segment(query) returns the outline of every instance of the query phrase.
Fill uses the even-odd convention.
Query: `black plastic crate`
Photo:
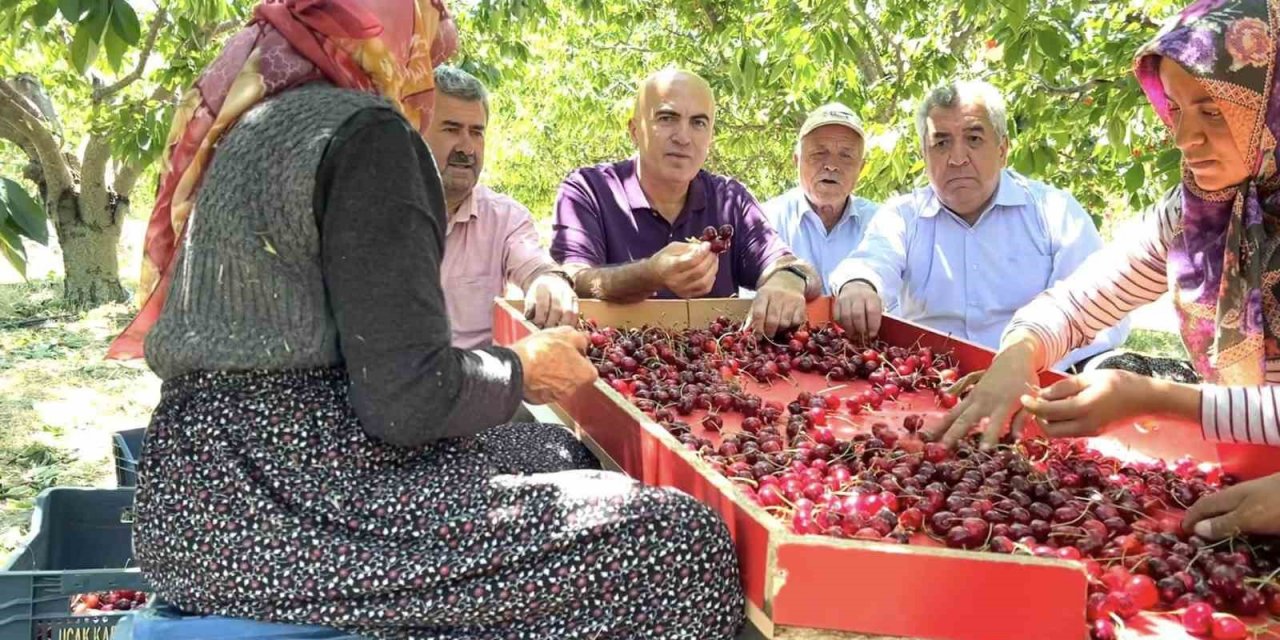
[[[136,486],[138,465],[140,459],[145,428],[136,428],[113,433],[113,451],[115,463],[117,486],[121,488]]]
[[[40,493],[32,519],[32,536],[0,568],[0,640],[108,640],[120,615],[72,616],[70,612],[71,597],[77,594],[122,589],[149,590],[132,559],[131,527],[134,492],[133,488],[117,489],[53,488]]]

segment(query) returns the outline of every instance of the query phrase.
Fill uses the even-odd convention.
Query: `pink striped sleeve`
[[[1094,254],[1069,277],[1034,299],[1016,314],[1006,330],[1006,334],[1016,329],[1027,329],[1040,338],[1046,349],[1046,363],[1058,362],[1072,350],[1090,344],[1098,332],[1116,325],[1133,309],[1156,300],[1167,291],[1166,262],[1168,242],[1178,221],[1177,207],[1167,199],[1149,212],[1138,228]]]
[[[1220,442],[1271,445],[1280,445],[1280,387],[1269,385],[1250,387],[1224,387],[1204,384],[1201,388],[1201,424],[1203,436],[1209,440]]]

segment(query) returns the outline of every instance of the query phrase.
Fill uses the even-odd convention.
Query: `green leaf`
[[[1108,123],[1108,143],[1116,157],[1121,157],[1129,152],[1125,148],[1125,132],[1128,124],[1120,117],[1113,116]]]
[[[1038,146],[1035,151],[1035,164],[1038,172],[1043,173],[1054,165],[1057,157],[1055,152],[1052,148],[1045,146]]]
[[[51,20],[58,10],[56,0],[43,0],[30,9],[30,16],[35,27],[44,27]]]
[[[1035,173],[1034,155],[1024,148],[1020,148],[1010,154],[1010,160],[1016,171],[1025,175],[1031,175]]]
[[[25,278],[26,270],[26,254],[17,231],[12,225],[10,220],[0,225],[0,252],[13,267]]]
[[[21,185],[7,178],[0,178],[0,207],[7,210],[9,219],[25,236],[42,245],[46,245],[49,239],[46,217],[42,207],[25,190]]]
[[[1160,152],[1156,164],[1156,171],[1163,175],[1175,173],[1181,165],[1182,155],[1180,150],[1175,147]]]
[[[1124,173],[1124,182],[1126,189],[1132,192],[1138,191],[1143,185],[1145,178],[1145,172],[1142,163],[1135,163]]]
[[[105,50],[108,65],[112,71],[119,73],[123,61],[123,57],[129,46],[121,37],[114,28],[106,30],[103,40],[103,46]]]
[[[58,0],[58,7],[64,18],[70,23],[77,24],[82,14],[83,7],[80,0]]]
[[[88,23],[82,23],[77,28],[71,44],[70,54],[73,67],[82,74],[87,72],[97,54],[98,44],[88,27]]]
[[[1058,33],[1050,29],[1044,29],[1037,32],[1037,42],[1042,52],[1049,58],[1056,61],[1061,58],[1063,44]]]
[[[111,30],[118,35],[128,45],[137,45],[141,36],[140,25],[136,13],[126,0],[113,0],[110,18]]]
[[[85,0],[93,3],[90,7],[88,13],[78,25],[74,34],[70,50],[71,61],[74,68],[82,74],[86,73],[94,62],[97,56],[103,32],[111,12],[111,7],[108,0]]]
[[[84,3],[89,3],[88,13],[84,17],[81,24],[88,26],[93,35],[93,39],[96,41],[100,40],[111,14],[112,0],[80,0]]]
[[[1005,66],[1011,68],[1016,68],[1026,56],[1027,50],[1020,37],[1004,44],[1003,54],[1002,56]]]
[[[1029,6],[1029,0],[1009,0],[1006,5],[1007,13],[1007,19],[1010,25],[1016,29],[1021,26],[1026,17]]]

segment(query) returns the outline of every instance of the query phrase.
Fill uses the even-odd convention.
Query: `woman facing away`
[[[723,523],[709,508],[674,490],[645,487],[621,475],[599,471],[598,461],[567,431],[556,425],[505,424],[523,398],[539,404],[563,398],[596,377],[584,355],[586,336],[566,328],[538,332],[506,349],[454,350],[439,278],[448,215],[436,166],[420,134],[430,120],[433,68],[452,52],[457,34],[439,0],[265,0],[187,95],[175,118],[146,245],[143,309],[112,349],[112,357],[144,357],[163,382],[161,398],[147,430],[136,499],[135,550],[144,574],[163,599],[188,612],[337,627],[376,638],[732,638],[742,621],[743,602],[734,548]]]
[[[983,441],[991,445],[1009,423],[1016,430],[1029,419],[1037,420],[1046,434],[1057,437],[1091,436],[1144,416],[1198,425],[1205,438],[1223,442],[1280,445],[1280,387],[1280,304],[1280,178],[1277,139],[1280,134],[1280,91],[1276,91],[1280,0],[1200,0],[1182,11],[1135,59],[1138,82],[1183,154],[1182,181],[1146,217],[1142,234],[1112,243],[1065,281],[1029,303],[1010,324],[997,357],[967,398],[951,411],[934,433],[949,445],[980,424],[988,424]],[[1032,394],[1039,370],[1140,306],[1153,301],[1171,291],[1184,343],[1205,385],[1184,384],[1113,370],[1097,370],[1068,379]],[[1242,483],[1198,501],[1187,513],[1183,526],[1204,537],[1219,538],[1239,533],[1280,534],[1280,474]]]

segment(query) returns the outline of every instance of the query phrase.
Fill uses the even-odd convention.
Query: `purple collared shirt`
[[[562,264],[576,264],[596,267],[621,264],[647,258],[672,242],[700,236],[705,227],[729,224],[735,228],[730,250],[720,255],[720,263],[715,283],[707,297],[732,297],[740,288],[755,289],[762,273],[775,261],[792,253],[765,218],[757,202],[744,185],[732,179],[700,171],[691,183],[684,207],[672,224],[651,206],[641,188],[634,159],[582,168],[571,173],[561,185],[555,204],[554,234],[551,249],[552,257]],[[676,298],[670,290],[662,289],[655,295],[659,298]]]

